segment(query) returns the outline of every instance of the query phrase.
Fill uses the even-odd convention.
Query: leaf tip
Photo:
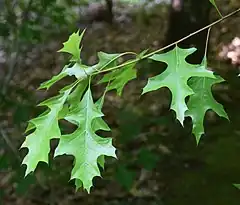
[[[26,178],[30,173],[34,171],[34,170],[29,167],[26,162],[24,162],[23,160],[22,165],[26,165],[26,172],[25,170],[24,178]]]
[[[142,90],[141,96],[142,95],[143,95],[147,93],[148,92],[149,92],[147,88],[146,89],[146,85]]]
[[[198,132],[200,133],[194,133],[194,130],[193,133],[194,137],[195,135],[196,145],[198,147],[203,134],[205,133],[201,132],[203,133]]]
[[[200,141],[200,136],[198,139],[196,136],[196,145],[198,148]]]
[[[92,185],[91,186],[85,187],[83,188],[86,190],[88,194],[90,194]]]

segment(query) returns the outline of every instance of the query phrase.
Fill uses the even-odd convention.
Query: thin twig
[[[209,44],[210,32],[212,27],[211,27],[209,28],[208,29],[207,36],[206,40],[205,49],[204,57],[207,58],[208,42]]]
[[[155,54],[167,49],[189,38],[209,28],[210,28],[215,25],[232,16],[236,14],[240,11],[240,8],[238,8],[238,9],[230,13],[223,17],[208,25],[190,34],[164,47],[150,53],[143,56],[139,59],[135,59],[131,61],[126,62],[117,66],[104,70],[103,70],[99,72],[93,73],[93,75],[100,74],[98,73],[103,73],[114,70],[119,68],[124,67],[131,64],[136,63],[140,60],[148,58]]]

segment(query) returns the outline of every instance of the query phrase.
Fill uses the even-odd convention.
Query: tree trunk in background
[[[211,6],[208,0],[172,0],[171,7],[169,23],[169,28],[167,34],[166,44],[169,44],[205,26],[209,23],[209,17]],[[180,47],[185,47],[194,46],[199,50],[191,57],[191,62],[197,63],[201,62],[201,60],[204,54],[205,43],[206,39],[207,31],[205,31],[192,37],[179,44]]]
[[[113,11],[113,1],[111,0],[105,0],[105,5],[99,4],[101,3],[96,3],[90,4],[90,15],[89,13],[90,18],[89,19],[90,23],[97,22],[106,22],[111,24],[113,21],[113,16],[114,18]]]
[[[95,22],[105,22],[111,24],[113,23],[114,16],[113,9],[113,0],[105,0],[105,4],[98,2],[93,2],[89,1],[88,7],[84,13],[82,15],[81,11],[81,9],[79,13],[80,17],[78,24],[78,27],[82,29],[86,28],[87,27],[91,24]]]

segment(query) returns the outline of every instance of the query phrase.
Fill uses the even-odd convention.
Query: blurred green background
[[[36,172],[24,178],[25,167],[20,164],[27,150],[18,150],[24,139],[24,131],[28,120],[39,114],[41,108],[35,107],[39,102],[56,93],[69,79],[63,80],[47,92],[37,89],[41,82],[49,79],[60,71],[69,58],[63,54],[57,53],[70,34],[78,29],[88,28],[83,41],[82,57],[85,64],[94,64],[97,60],[96,55],[98,51],[113,53],[128,51],[140,52],[145,49],[154,50],[172,42],[202,27],[219,18],[217,13],[208,0],[164,0],[97,0],[0,0],[0,204],[7,205],[66,205],[85,204],[120,205],[203,205],[240,205],[240,191],[231,184],[240,183],[240,80],[237,76],[240,71],[240,15],[238,14],[215,26],[212,30],[211,34],[208,58],[210,68],[227,80],[213,89],[214,97],[223,104],[230,119],[230,123],[209,110],[205,119],[205,134],[197,147],[191,132],[191,121],[187,118],[184,128],[180,126],[169,106],[171,95],[167,89],[161,89],[140,97],[141,90],[147,82],[147,78],[164,70],[164,65],[146,60],[138,64],[138,79],[130,82],[124,90],[123,98],[118,97],[115,92],[108,92],[104,107],[105,119],[111,127],[114,144],[117,148],[118,160],[109,158],[102,179],[94,178],[95,187],[90,195],[82,191],[75,193],[74,184],[69,180],[73,157],[62,157],[50,161],[49,166],[40,163]],[[200,62],[204,51],[206,31],[181,43],[181,47],[195,46],[200,50],[188,60],[194,63]],[[239,0],[216,0],[217,5],[224,15],[240,7]],[[95,98],[99,97],[104,89],[100,86],[93,86]],[[62,130],[73,129],[63,124]],[[52,140],[53,149],[57,142]]]

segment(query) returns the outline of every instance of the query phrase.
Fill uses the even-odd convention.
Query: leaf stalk
[[[140,58],[135,59],[113,67],[108,69],[102,70],[95,73],[93,73],[93,75],[97,75],[98,74],[107,72],[124,67],[134,63],[140,62],[139,61],[150,57],[155,54],[167,49],[195,35],[205,30],[210,28],[228,18],[240,12],[240,8],[238,8],[238,9],[226,15],[210,24],[188,35],[166,46],[152,52],[143,56]],[[126,52],[125,54],[131,53],[133,52]]]

